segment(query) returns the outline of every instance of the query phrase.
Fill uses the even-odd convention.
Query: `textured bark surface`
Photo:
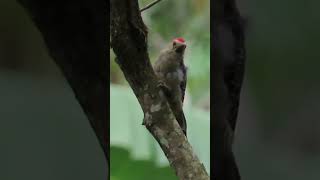
[[[45,1],[39,0],[18,0],[19,3],[26,9],[32,20],[41,33],[50,54],[53,59],[59,67],[67,80],[83,110],[88,118],[97,136],[102,147],[107,160],[109,159],[109,130],[108,103],[109,89],[108,66],[109,50],[108,33],[109,17],[107,1],[101,0],[90,1],[82,0],[69,0],[61,1],[49,0]]]
[[[213,82],[212,86],[213,92],[213,109],[212,113],[213,119],[212,123],[213,141],[213,178],[219,180],[240,180],[240,174],[232,150],[232,146],[235,130],[239,104],[240,92],[244,74],[245,53],[245,49],[243,27],[243,21],[236,6],[235,0],[215,0],[213,7],[213,50],[213,70]]]
[[[209,177],[204,167],[195,154],[174,117],[167,103],[166,99],[161,99],[162,92],[158,86],[158,82],[149,60],[147,49],[147,29],[143,22],[141,17],[137,0],[111,0],[111,45],[117,57],[116,60],[130,85],[140,104],[144,115],[143,123],[160,145],[163,151],[167,157],[171,166],[175,171],[180,180],[208,180]]]

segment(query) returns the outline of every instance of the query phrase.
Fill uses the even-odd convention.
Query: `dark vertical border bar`
[[[107,128],[106,128],[108,132],[107,145],[108,143],[107,156],[108,156],[107,163],[108,168],[106,174],[107,172],[107,176],[108,180],[110,179],[111,172],[110,171],[111,164],[110,161],[110,146],[111,148],[110,141],[110,118],[111,120],[110,113],[110,62],[110,40],[110,11],[111,13],[110,4],[110,0],[104,0],[106,1],[107,9],[106,7],[107,17],[107,24],[105,25],[108,25],[107,32],[107,50],[106,48],[107,54],[108,78],[108,82],[106,82],[108,87],[107,90],[108,98],[107,103],[107,107],[108,119]]]
[[[39,0],[17,0],[27,11],[35,25],[39,29],[47,47],[49,53],[65,77],[82,109],[87,117],[96,135],[103,150],[109,168],[109,138],[110,134],[109,129],[110,124],[109,107],[110,87],[108,83],[110,78],[109,67],[109,24],[110,14],[109,1],[103,0],[96,0],[92,1],[82,0],[64,0],[66,1],[52,0],[45,1]]]
[[[211,14],[213,17],[213,22],[211,28],[212,36],[211,45],[212,49],[211,53],[212,65],[211,71],[212,81],[211,95],[213,104],[212,105],[211,123],[212,141],[212,149],[213,154],[212,159],[212,177],[216,180],[241,180],[240,175],[232,149],[233,140],[235,135],[236,122],[237,118],[240,96],[240,92],[243,80],[245,64],[245,50],[243,26],[243,21],[237,8],[235,0],[214,0]]]

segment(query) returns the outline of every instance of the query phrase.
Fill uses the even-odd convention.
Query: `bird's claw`
[[[170,97],[170,88],[166,85],[165,84],[163,81],[159,81],[157,86],[160,88],[161,88],[161,89],[167,97]]]
[[[169,89],[165,84],[163,81],[159,81],[157,87],[161,88],[163,90],[169,90]]]
[[[166,86],[163,81],[159,81],[157,85],[158,88],[164,88]]]

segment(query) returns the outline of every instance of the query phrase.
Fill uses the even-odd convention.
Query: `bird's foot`
[[[163,81],[159,81],[157,86],[162,89],[162,90],[167,97],[171,96],[170,95],[170,89]]]

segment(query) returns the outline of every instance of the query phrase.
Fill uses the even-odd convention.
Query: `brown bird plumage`
[[[154,70],[159,79],[161,83],[162,88],[166,96],[172,110],[177,120],[185,135],[186,135],[187,127],[186,120],[182,109],[185,93],[187,78],[186,67],[184,63],[184,53],[186,46],[185,41],[181,38],[176,38],[170,43],[168,47],[161,52],[159,57],[154,65]]]

